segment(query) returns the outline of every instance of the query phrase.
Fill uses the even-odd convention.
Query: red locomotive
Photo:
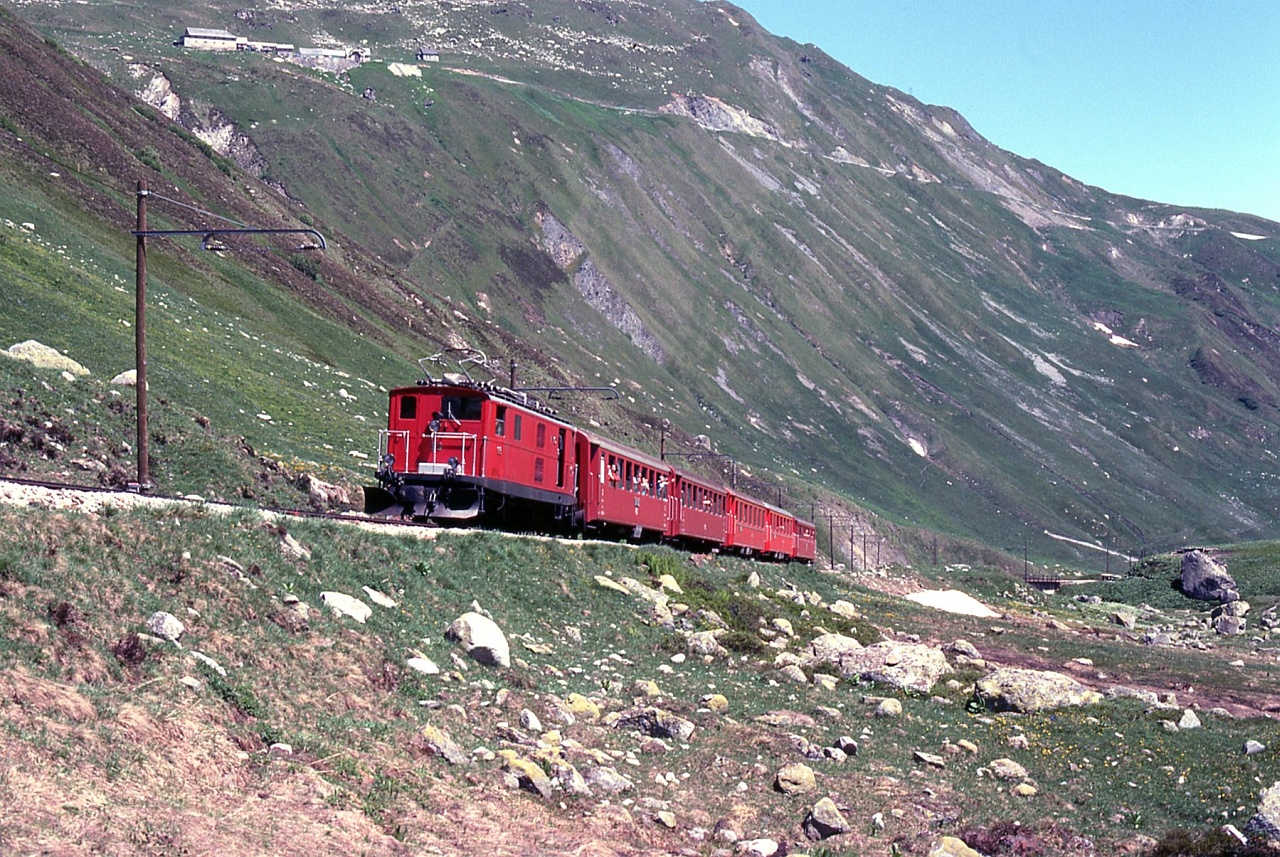
[[[421,361],[425,377],[415,385],[390,391],[388,427],[380,433],[378,486],[365,489],[367,513],[448,522],[474,522],[503,528],[571,531],[600,537],[664,540],[696,549],[721,548],[748,556],[812,562],[817,552],[814,525],[774,506],[568,423],[526,391],[472,379],[468,365],[485,366],[484,355],[474,352],[459,362],[462,372],[432,375],[427,362],[442,364],[441,355]]]

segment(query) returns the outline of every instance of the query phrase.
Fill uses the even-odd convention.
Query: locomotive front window
[[[481,397],[463,396],[446,396],[441,399],[440,413],[446,419],[456,421],[480,420],[481,416],[483,401]]]
[[[399,419],[410,420],[416,419],[417,411],[417,397],[406,395],[399,398]]]

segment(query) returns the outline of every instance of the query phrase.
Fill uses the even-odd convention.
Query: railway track
[[[184,504],[230,512],[245,512],[281,518],[301,518],[344,522],[391,531],[407,529],[435,532],[442,528],[437,524],[378,518],[359,513],[335,512],[241,504],[219,500],[211,501],[196,495],[172,495],[143,492],[130,488],[116,488],[98,485],[87,485],[44,479],[5,477],[0,479],[0,503],[15,505],[30,503],[67,508],[94,509],[109,506]]]

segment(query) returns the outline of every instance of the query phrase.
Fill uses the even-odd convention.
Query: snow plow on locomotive
[[[817,549],[812,525],[775,506],[761,502],[562,420],[552,409],[523,390],[472,378],[470,368],[488,366],[483,354],[468,350],[458,364],[459,372],[432,373],[427,364],[443,365],[444,352],[420,361],[425,376],[414,385],[390,390],[387,428],[380,431],[376,487],[365,488],[365,511],[371,515],[510,529],[579,533],[596,537],[672,542],[696,549],[722,549],[767,559],[813,561]]]

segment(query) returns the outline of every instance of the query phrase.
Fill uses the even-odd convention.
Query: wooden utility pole
[[[147,203],[148,191],[144,180],[138,180],[137,186],[136,279],[135,306],[135,374],[137,425],[137,491],[145,491],[150,487],[149,468],[146,355],[146,255]]]

